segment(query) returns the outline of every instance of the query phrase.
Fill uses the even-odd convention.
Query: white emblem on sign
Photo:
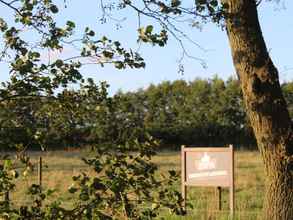
[[[215,169],[216,167],[215,160],[212,160],[209,155],[205,152],[203,157],[201,158],[199,163],[198,164],[197,169],[200,170],[208,170]]]

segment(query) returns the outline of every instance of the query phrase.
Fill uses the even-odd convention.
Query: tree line
[[[125,92],[119,91],[114,95],[110,97],[107,91],[108,85],[104,82],[97,86],[91,79],[77,90],[66,89],[55,97],[50,99],[39,97],[15,99],[0,103],[0,141],[1,149],[15,148],[42,148],[57,149],[71,147],[81,147],[87,145],[110,146],[118,146],[125,143],[130,139],[144,140],[145,134],[149,134],[160,141],[162,149],[177,149],[181,144],[211,146],[230,144],[247,148],[254,148],[256,144],[253,132],[246,116],[239,81],[232,78],[224,80],[216,76],[211,79],[196,79],[189,82],[182,80],[166,81],[156,85],[151,85],[144,89],[140,89],[134,92]],[[291,116],[293,115],[293,82],[282,83],[282,89],[288,105]]]

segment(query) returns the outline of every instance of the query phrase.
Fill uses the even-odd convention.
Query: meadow
[[[262,161],[258,152],[254,151],[235,151],[235,187],[236,209],[234,219],[253,220],[261,218],[261,213],[264,191],[264,177]],[[43,159],[43,186],[47,188],[56,188],[54,198],[61,196],[61,200],[64,205],[70,206],[74,199],[71,194],[66,192],[72,181],[72,176],[84,172],[90,172],[87,167],[80,158],[92,154],[88,151],[76,151],[72,152],[60,151],[51,151],[42,153],[32,152],[31,154],[32,162],[37,164],[40,155]],[[183,217],[179,217],[170,215],[167,210],[162,210],[161,215],[171,220],[212,219],[229,219],[228,189],[224,189],[222,197],[222,211],[217,208],[218,203],[216,189],[212,187],[188,187],[188,202],[192,203],[193,209],[189,208],[187,216]],[[23,177],[19,178],[17,183],[15,191],[11,193],[10,197],[15,205],[26,204],[30,203],[31,199],[26,194],[26,189],[30,184],[39,182],[36,168],[27,178]],[[180,152],[170,151],[160,153],[152,159],[159,167],[159,171],[162,175],[172,168],[180,172]],[[180,190],[180,181],[178,181],[178,190]]]

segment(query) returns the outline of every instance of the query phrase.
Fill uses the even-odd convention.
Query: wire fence
[[[68,194],[65,193],[72,182],[72,176],[80,174],[82,172],[91,172],[86,165],[81,162],[80,163],[75,159],[69,162],[62,164],[62,161],[52,158],[48,161],[41,157],[34,157],[33,164],[34,169],[27,178],[22,178],[16,182],[16,186],[15,190],[4,195],[2,200],[7,201],[12,205],[17,207],[25,205],[32,205],[33,201],[26,193],[27,187],[32,183],[40,185],[43,189],[56,188],[57,195],[47,202],[52,201],[58,197],[65,194],[66,195],[59,199],[63,206],[69,208],[78,202],[78,198],[75,198]],[[220,206],[216,188],[210,188],[203,190],[201,189],[191,188],[190,193],[187,198],[187,203],[192,204],[187,209],[188,216],[194,216],[190,219],[225,219],[225,216],[229,216],[229,199],[227,190],[223,190]],[[261,218],[262,200],[259,196],[259,194],[251,195],[246,195],[243,189],[238,189],[238,191],[236,186],[236,200],[235,219],[244,219],[253,220]],[[167,208],[161,208],[162,213],[167,215],[168,211]],[[16,168],[20,171],[23,167],[20,166]],[[256,192],[260,189],[254,188],[255,192]],[[135,203],[137,201],[131,201]],[[180,188],[178,184],[178,189]]]

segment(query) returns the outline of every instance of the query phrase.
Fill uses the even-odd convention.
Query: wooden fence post
[[[235,182],[234,178],[235,180],[234,174],[235,176],[234,171],[234,150],[233,145],[229,145],[231,152],[232,156],[231,167],[231,173],[232,171],[231,178],[231,184],[229,189],[230,193],[229,192],[230,196],[230,214],[232,220],[234,216],[235,204]]]
[[[185,165],[186,167],[185,157],[185,153],[184,149],[185,147],[183,144],[181,147],[181,189],[182,197],[184,201],[183,202],[183,206],[186,211],[186,183],[185,185],[186,177],[186,169]]]
[[[222,203],[221,205],[222,197],[222,188],[221,187],[217,187],[216,189],[217,199],[217,206],[218,210],[222,210]]]
[[[4,195],[5,198],[4,199],[7,204],[9,204],[10,199],[9,192],[8,190],[6,193],[5,191],[5,197]]]
[[[39,157],[38,172],[38,177],[39,185],[41,188],[42,184],[42,157]]]

